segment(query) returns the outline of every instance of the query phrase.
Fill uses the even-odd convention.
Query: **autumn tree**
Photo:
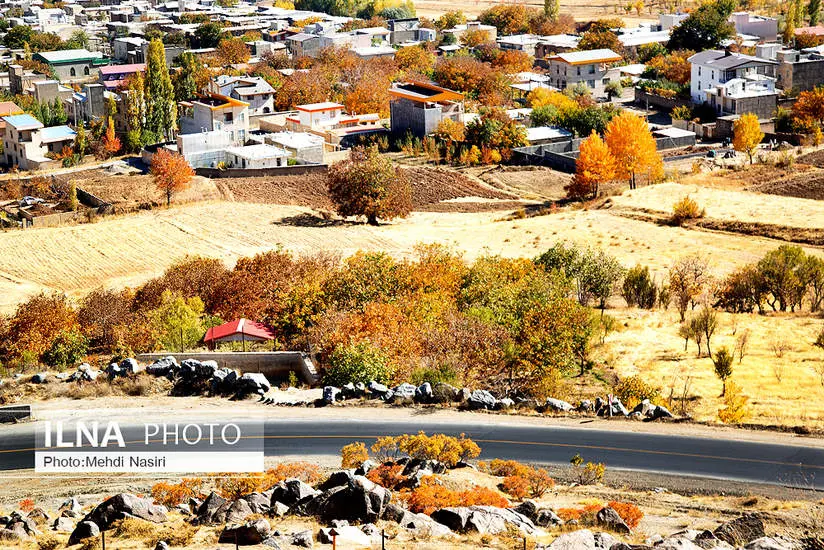
[[[98,288],[85,296],[80,303],[77,313],[77,318],[82,328],[83,332],[90,340],[91,345],[103,352],[111,352],[121,340],[131,321],[131,296],[129,291],[117,291]]]
[[[495,5],[479,14],[479,19],[482,23],[496,27],[497,31],[499,35],[509,35],[529,33],[529,26],[530,12],[528,8],[521,4],[502,4]]]
[[[806,120],[811,121],[815,124],[820,125],[824,122],[824,84],[811,90],[804,91],[800,93],[793,107],[793,118],[797,120]]]
[[[628,112],[622,112],[611,120],[607,126],[605,134],[605,141],[616,162],[616,177],[629,180],[631,189],[635,189],[637,185],[637,178],[639,174],[644,174],[649,180],[659,176],[663,169],[663,162],[661,156],[657,153],[656,143],[645,120]]]
[[[578,45],[579,50],[609,49],[617,53],[623,52],[623,46],[615,33],[610,30],[591,30],[586,32],[582,35]]]
[[[482,109],[480,115],[466,127],[466,141],[481,150],[485,149],[498,152],[503,159],[507,160],[511,157],[513,148],[522,147],[528,144],[526,137],[526,130],[522,125],[518,124],[500,108]]]
[[[464,13],[459,10],[454,10],[442,14],[435,22],[435,27],[439,30],[450,29],[462,24],[466,23],[467,19]]]
[[[411,210],[411,190],[408,180],[401,170],[393,166],[391,160],[381,155],[376,147],[354,147],[348,160],[335,164],[329,168],[328,179],[328,190],[339,214],[345,216],[365,216],[369,225],[378,225],[378,219],[391,219],[397,217],[405,217]]]
[[[782,35],[783,43],[791,46],[795,35],[796,24],[795,22],[797,14],[795,3],[791,2],[790,1],[788,10],[785,17]]]
[[[650,59],[647,64],[647,70],[653,71],[657,77],[681,84],[689,84],[691,77],[691,64],[688,60],[695,52],[688,50],[681,50],[666,54],[666,53],[658,55]]]
[[[594,198],[598,196],[600,183],[611,181],[615,177],[616,171],[615,160],[605,142],[594,132],[581,143],[579,156],[576,161],[576,172],[571,183],[564,188],[569,198],[578,199]]]
[[[194,34],[195,41],[199,48],[214,48],[218,46],[220,42],[223,33],[223,29],[220,23],[212,22],[208,22],[200,25],[195,29]]]
[[[807,11],[809,19],[809,26],[816,26],[819,21],[821,5],[821,0],[809,0]]]
[[[191,179],[194,175],[194,171],[183,156],[176,152],[172,152],[165,148],[159,148],[152,157],[150,170],[157,188],[165,194],[167,201],[167,206],[169,206],[173,195],[188,188]]]
[[[687,309],[696,305],[698,301],[698,297],[706,290],[711,278],[707,261],[699,256],[692,256],[681,259],[670,268],[669,275],[670,292],[675,300],[681,322],[684,322]]]
[[[199,88],[198,81],[201,74],[204,69],[192,52],[184,52],[178,58],[179,68],[172,78],[175,97],[175,101],[186,101],[194,98],[197,93]]]
[[[284,81],[283,85],[278,91],[275,97],[275,108],[281,111],[293,109],[297,105],[317,103],[327,101],[332,93],[332,81],[319,69],[315,68],[305,72],[295,72]]]
[[[399,69],[408,73],[418,73],[424,75],[431,75],[436,60],[436,56],[426,48],[420,45],[403,47],[398,50],[395,55],[395,60]]]
[[[737,3],[733,0],[712,0],[701,5],[689,14],[687,18],[672,29],[668,46],[671,51],[688,49],[698,51],[702,51],[719,47],[722,41],[733,38],[735,34],[735,27],[728,21],[729,17],[736,7]]]
[[[164,45],[160,39],[151,40],[148,48],[145,78],[144,98],[146,106],[146,113],[144,129],[157,139],[169,138],[175,130],[177,121],[177,108],[174,99],[174,91],[166,61]]]
[[[733,129],[733,145],[736,151],[747,153],[751,165],[753,162],[753,156],[758,146],[764,138],[764,134],[761,130],[758,118],[754,113],[747,113],[742,115],[734,122]]]
[[[0,348],[4,355],[18,357],[27,353],[37,358],[47,350],[58,335],[65,331],[71,331],[77,328],[76,313],[69,302],[68,298],[62,294],[49,294],[41,293],[20,304],[9,320],[6,328],[3,332],[3,340],[0,344]]]
[[[544,14],[549,20],[553,21],[557,21],[560,14],[560,0],[544,0]]]
[[[101,141],[100,153],[103,158],[109,158],[119,152],[122,146],[120,139],[115,135],[114,123],[113,119],[109,116],[105,133]]]
[[[143,126],[146,117],[145,88],[145,83],[142,72],[138,72],[128,78],[125,91],[123,95],[125,106],[125,116],[127,129],[125,146],[128,151],[133,153],[140,150],[143,145]]]
[[[187,299],[167,291],[163,294],[160,307],[152,313],[153,321],[160,337],[160,342],[165,350],[182,352],[194,346],[204,335],[204,329],[201,319],[204,312],[204,303],[197,297]]]
[[[88,139],[86,135],[85,128],[82,121],[76,125],[76,132],[73,147],[74,151],[78,156],[82,158],[86,153],[88,151],[89,145]]]
[[[242,38],[228,38],[220,41],[217,50],[217,55],[221,62],[227,65],[242,63],[248,61],[251,56],[250,52]]]

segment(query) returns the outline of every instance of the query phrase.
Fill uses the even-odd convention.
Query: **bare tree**
[[[817,362],[811,367],[814,371],[819,377],[821,385],[824,387],[824,362]]]
[[[738,361],[740,365],[742,361],[744,356],[747,351],[749,340],[750,333],[749,328],[740,334],[736,340],[735,351],[738,356]]]
[[[669,290],[678,310],[681,323],[685,320],[686,311],[690,306],[693,310],[698,303],[698,299],[707,288],[711,278],[707,260],[697,255],[687,257],[680,260],[669,269]]]

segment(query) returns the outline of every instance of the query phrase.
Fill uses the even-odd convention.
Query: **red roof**
[[[225,340],[239,340],[243,339],[254,340],[274,340],[274,335],[271,329],[260,323],[241,318],[209,329],[204,338],[204,342],[211,342]]]

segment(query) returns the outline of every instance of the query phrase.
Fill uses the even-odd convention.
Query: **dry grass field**
[[[657,20],[657,11],[651,14],[649,9],[643,10],[640,17],[634,12],[630,15],[626,15],[622,8],[626,4],[608,0],[562,0],[561,5],[561,13],[570,13],[579,21],[585,21],[597,19],[603,17],[611,17],[617,15],[616,7],[621,6],[620,15],[628,25],[635,24],[639,22]],[[449,10],[460,10],[469,16],[476,16],[485,10],[495,5],[505,3],[516,3],[542,9],[544,4],[542,0],[511,0],[507,1],[493,0],[461,0],[450,2],[446,5],[442,0],[417,0],[415,4],[417,15],[432,18],[436,18]]]

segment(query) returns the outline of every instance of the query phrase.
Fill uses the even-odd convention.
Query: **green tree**
[[[69,49],[77,49],[88,48],[89,44],[89,40],[88,36],[84,30],[81,29],[74,31],[68,41],[66,41],[66,47]]]
[[[67,123],[68,119],[62,100],[58,97],[59,98],[55,98],[51,104],[51,113],[52,125],[63,125]]]
[[[806,291],[806,283],[804,279],[804,271],[806,255],[802,248],[796,245],[781,245],[776,249],[769,252],[758,262],[757,269],[761,276],[766,290],[771,297],[767,299],[768,304],[775,310],[777,304],[779,311],[785,311],[789,308],[792,312],[799,307]]]
[[[390,368],[389,361],[385,353],[368,341],[364,341],[343,346],[337,346],[330,356],[329,363],[324,379],[327,384],[341,386],[350,383],[356,383],[360,382],[365,384],[373,380],[380,383],[387,383],[390,379]]]
[[[194,35],[198,48],[213,48],[217,47],[221,39],[223,32],[222,26],[218,23],[213,23],[212,22],[202,24],[195,30]]]
[[[197,73],[201,70],[201,66],[194,54],[190,52],[185,52],[177,58],[180,65],[179,70],[174,74],[173,82],[176,101],[183,101],[193,99],[198,91],[196,77]]]
[[[560,0],[544,0],[544,15],[551,21],[556,22],[560,14]]]
[[[50,348],[43,354],[42,359],[45,364],[62,370],[70,367],[74,367],[82,361],[86,354],[88,349],[88,340],[83,334],[76,330],[61,331],[52,342]]]
[[[625,275],[621,293],[629,307],[639,307],[645,309],[651,309],[657,304],[658,289],[649,272],[649,267],[640,265],[629,269]]]
[[[136,152],[143,146],[143,126],[146,119],[145,89],[145,82],[141,72],[139,72],[129,78],[126,89],[124,94],[125,116],[127,128],[126,141],[126,149],[130,152]]]
[[[166,62],[164,44],[159,40],[154,40],[149,43],[147,59],[144,94],[146,106],[146,116],[145,129],[158,137],[163,136],[168,139],[172,136],[176,127],[177,113],[176,104],[174,100],[174,91]]]
[[[722,396],[726,395],[727,381],[733,374],[733,365],[734,355],[725,347],[721,347],[716,353],[713,358],[714,370],[716,375],[722,382]]]
[[[719,47],[722,41],[733,37],[735,33],[734,26],[727,20],[736,7],[736,0],[715,0],[701,5],[695,10],[683,21],[672,30],[667,47],[670,51],[685,50],[701,51]]]
[[[204,305],[200,297],[184,298],[167,290],[162,295],[161,304],[151,315],[154,327],[160,338],[160,343],[165,350],[182,352],[195,346],[202,338],[204,334],[202,319],[204,311]]]
[[[3,38],[4,45],[11,49],[20,49],[24,47],[24,44],[27,44],[31,42],[35,34],[34,30],[30,27],[25,25],[18,25],[10,29]]]
[[[88,150],[89,145],[84,126],[82,122],[77,125],[76,129],[76,133],[74,143],[74,152],[82,158]]]
[[[810,0],[809,2],[807,12],[808,10],[809,24],[811,26],[815,26],[819,23],[820,9],[821,4],[820,0]]]

